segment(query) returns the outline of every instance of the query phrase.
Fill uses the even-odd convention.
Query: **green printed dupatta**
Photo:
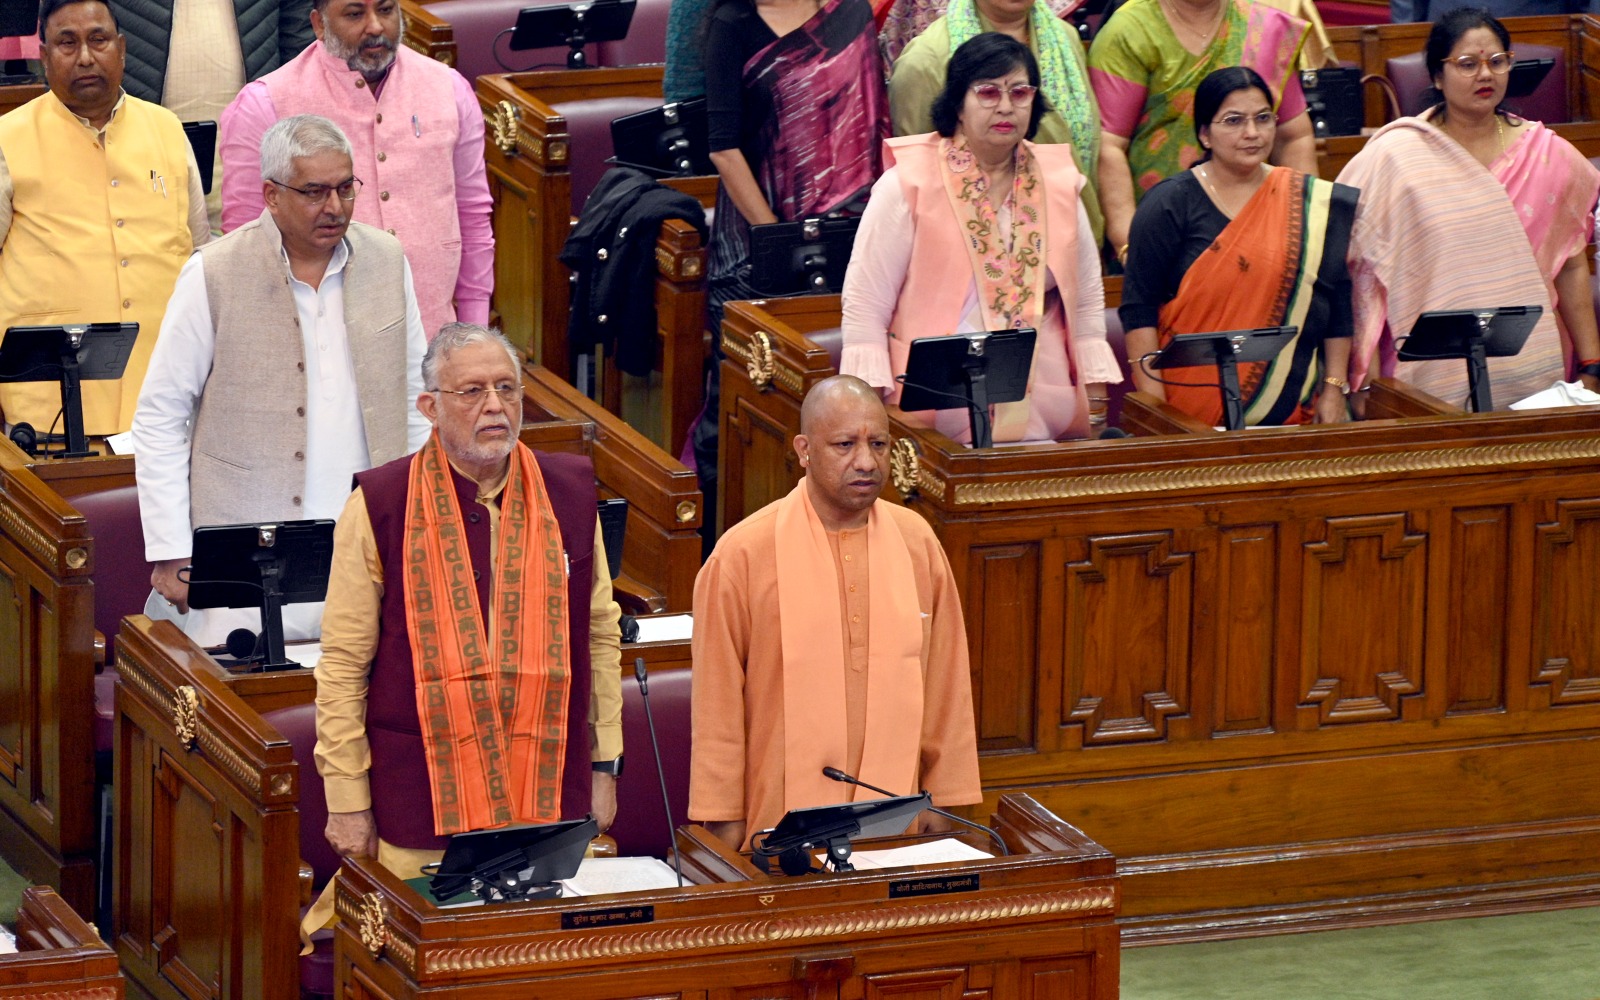
[[[1188,169],[1201,155],[1193,120],[1194,94],[1200,82],[1215,69],[1244,65],[1256,70],[1272,88],[1275,105],[1296,115],[1303,109],[1302,101],[1287,110],[1281,107],[1284,92],[1294,72],[1295,59],[1309,31],[1306,23],[1274,8],[1247,0],[1229,0],[1215,39],[1199,57],[1183,48],[1167,21],[1159,0],[1129,0],[1103,27],[1090,50],[1090,73],[1105,130],[1129,139],[1128,157],[1137,200],[1159,181]]]

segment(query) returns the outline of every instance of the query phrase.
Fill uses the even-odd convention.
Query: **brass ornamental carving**
[[[518,111],[510,101],[499,101],[488,118],[495,144],[503,154],[509,157],[517,155],[517,149],[519,133]]]
[[[892,483],[897,491],[906,499],[910,499],[916,495],[918,487],[919,460],[915,443],[910,438],[902,437],[895,440],[890,452],[890,474]]]
[[[757,330],[752,334],[749,345],[750,355],[746,363],[747,371],[752,384],[759,390],[764,390],[770,386],[775,372],[775,362],[770,338],[765,331]]]
[[[381,955],[386,941],[385,923],[386,913],[382,895],[377,892],[369,892],[363,896],[360,906],[358,918],[358,928],[361,941],[375,960]]]
[[[191,685],[183,685],[176,688],[174,695],[174,732],[179,743],[186,749],[192,749],[196,739],[198,724],[198,698],[196,690]]]
[[[676,505],[675,511],[675,515],[679,523],[686,523],[692,521],[695,517],[697,513],[697,506],[693,501],[685,500]]]
[[[86,549],[82,547],[74,547],[67,550],[65,554],[65,562],[68,567],[75,570],[83,568],[88,563],[88,554]]]

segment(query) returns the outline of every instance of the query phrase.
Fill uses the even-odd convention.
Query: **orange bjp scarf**
[[[487,631],[474,582],[460,507],[447,458],[436,432],[411,461],[406,518],[405,608],[417,685],[416,698],[432,792],[437,835],[560,818],[562,769],[567,738],[567,702],[571,664],[566,559],[553,509],[533,454],[519,443],[513,450],[508,481],[503,489]]]

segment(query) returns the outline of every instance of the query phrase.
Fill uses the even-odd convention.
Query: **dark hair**
[[[995,32],[986,32],[973,37],[956,49],[947,65],[945,86],[932,105],[931,114],[935,130],[947,139],[955,134],[968,90],[975,80],[1000,78],[1020,66],[1025,69],[1030,84],[1038,88],[1042,82],[1037,62],[1027,47],[1010,36]],[[1042,117],[1050,109],[1042,91],[1035,93],[1025,137],[1031,140],[1036,134]]]
[[[109,0],[42,0],[39,13],[39,39],[43,43],[48,41],[46,33],[48,21],[55,13],[64,8],[78,3],[93,2],[101,3],[105,7],[111,18],[114,29],[120,34],[120,25],[116,13]]]
[[[1484,7],[1461,7],[1450,10],[1434,23],[1428,37],[1424,53],[1425,63],[1430,81],[1437,81],[1451,52],[1465,34],[1478,28],[1488,28],[1496,35],[1504,51],[1512,51],[1511,37],[1505,26]],[[1424,93],[1424,101],[1436,107],[1444,102],[1443,92],[1434,84]],[[1503,103],[1495,109],[1497,113],[1503,113],[1505,109]]]
[[[1236,92],[1252,89],[1259,90],[1271,104],[1275,98],[1266,81],[1252,67],[1234,66],[1216,70],[1207,75],[1196,88],[1194,99],[1194,124],[1197,141],[1202,140],[1201,130],[1208,127],[1227,98]],[[1210,160],[1211,149],[1205,148],[1199,162]]]

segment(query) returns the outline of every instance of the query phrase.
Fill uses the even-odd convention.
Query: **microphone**
[[[252,658],[256,653],[258,641],[256,633],[246,628],[237,628],[229,632],[225,641],[225,647],[229,655],[238,660],[246,660]]]
[[[635,659],[634,672],[640,691],[660,782],[661,795],[669,833],[668,843],[672,852],[675,872],[679,888],[684,885],[681,869],[681,858],[676,844],[675,829],[672,822],[672,815],[662,762],[648,694],[647,670],[644,657],[640,656]]]
[[[1098,436],[1098,440],[1109,440],[1127,438],[1134,436],[1126,431],[1116,427],[1108,427],[1101,432]]]
[[[1002,856],[1010,853],[1004,841],[998,832],[992,828],[975,822],[930,804],[926,809],[970,828],[986,832],[998,847]],[[859,786],[889,797],[896,797],[896,793],[869,784],[835,767],[826,766],[821,769],[824,776],[835,781]]]

